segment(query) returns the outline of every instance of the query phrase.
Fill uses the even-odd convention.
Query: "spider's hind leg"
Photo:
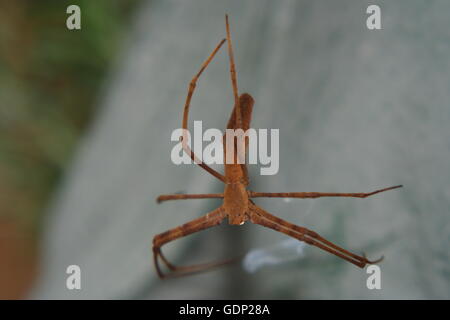
[[[253,201],[251,207],[251,220],[252,222],[280,232],[321,249],[337,256],[363,269],[368,264],[374,264],[382,260],[382,258],[375,261],[371,261],[366,258],[365,255],[361,256],[355,254],[338,246],[330,241],[325,239],[315,232],[303,227],[290,223],[271,214],[259,207],[253,204]]]
[[[161,247],[165,244],[172,241],[205,229],[219,225],[225,216],[223,209],[221,207],[199,218],[155,236],[153,240],[153,252],[154,262],[157,273],[160,278],[165,278],[181,276],[204,271],[235,261],[232,259],[216,262],[186,266],[176,266],[168,261],[161,251]],[[160,267],[158,258],[161,258],[161,260],[172,273],[164,273]]]

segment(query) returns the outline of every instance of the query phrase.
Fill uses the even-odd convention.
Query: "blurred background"
[[[0,1],[0,299],[32,298],[105,299],[235,298],[336,299],[448,299],[450,295],[449,275],[450,205],[450,60],[450,5],[447,1],[399,0],[394,1],[326,0],[239,1],[173,0]],[[292,191],[365,192],[402,183],[405,188],[365,199],[324,199],[309,200],[257,199],[257,203],[281,218],[309,228],[355,253],[365,252],[373,259],[384,253],[381,290],[366,289],[367,272],[314,248],[286,244],[286,236],[249,223],[239,228],[222,225],[168,245],[164,249],[172,261],[182,264],[226,257],[258,249],[266,255],[277,254],[276,262],[251,273],[239,264],[200,275],[166,281],[157,279],[152,262],[151,243],[153,236],[207,213],[221,204],[217,200],[195,200],[155,204],[158,194],[221,192],[223,185],[194,165],[176,166],[170,161],[172,131],[181,126],[181,115],[188,83],[213,48],[225,36],[224,13],[230,16],[240,92],[249,92],[256,100],[253,121],[254,128],[280,128],[280,170],[276,176],[259,176],[259,168],[250,166],[252,191],[283,192]],[[226,51],[222,50],[202,77],[193,98],[191,120],[203,120],[204,128],[223,128],[231,110],[232,98]],[[77,264],[82,269],[82,290],[66,289],[67,266]],[[67,7],[72,3],[81,7],[81,30],[66,29]],[[367,8],[371,4],[380,5],[382,30],[367,30]]]
[[[0,100],[0,262],[0,298],[15,298],[23,296],[35,274],[38,263],[39,242],[44,215],[52,194],[57,187],[73,154],[78,140],[87,126],[95,110],[99,93],[110,69],[115,62],[130,21],[130,16],[139,0],[89,1],[13,1],[1,0],[0,5]],[[65,26],[67,17],[66,8],[74,2],[83,8],[83,29],[77,32],[69,32]]]

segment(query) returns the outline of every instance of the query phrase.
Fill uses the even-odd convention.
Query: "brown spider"
[[[299,192],[277,193],[254,192],[247,189],[249,182],[246,164],[235,161],[231,164],[225,163],[225,176],[219,173],[198,159],[188,146],[186,134],[190,102],[196,86],[197,81],[222,45],[227,41],[230,64],[230,70],[234,99],[234,107],[226,129],[238,129],[249,130],[254,100],[249,94],[245,93],[239,96],[238,91],[236,73],[228,20],[229,16],[225,15],[227,38],[222,40],[203,64],[198,72],[190,82],[185,105],[182,125],[184,132],[181,140],[183,148],[197,164],[225,184],[225,192],[218,194],[182,194],[162,195],[157,198],[158,202],[170,200],[215,198],[223,198],[223,205],[201,217],[157,235],[153,238],[153,250],[155,267],[159,277],[163,278],[190,274],[228,263],[232,260],[181,267],[172,265],[161,252],[161,247],[169,242],[194,233],[220,224],[224,218],[228,217],[229,225],[241,225],[247,220],[283,233],[329,252],[361,268],[368,264],[373,264],[381,261],[383,257],[375,261],[370,261],[364,256],[354,254],[325,239],[315,232],[303,227],[292,224],[271,214],[255,204],[250,198],[265,197],[296,198],[341,197],[350,197],[365,198],[386,191],[401,187],[401,185],[386,188],[367,193],[341,193]],[[232,152],[232,159],[245,159],[245,148],[235,148],[228,151],[224,142],[224,160],[228,152]],[[158,256],[172,273],[163,274],[158,262]],[[248,136],[245,140],[246,147],[248,147]]]

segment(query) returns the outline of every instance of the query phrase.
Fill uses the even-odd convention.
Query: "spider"
[[[231,80],[234,98],[234,107],[227,125],[227,129],[240,129],[244,131],[249,130],[254,102],[250,94],[245,93],[238,95],[237,79],[228,19],[226,14],[226,38],[221,41],[202,65],[199,71],[192,79],[189,84],[184,110],[182,125],[184,133],[180,138],[184,151],[203,169],[225,184],[224,192],[216,194],[180,194],[162,195],[157,198],[158,203],[169,200],[219,198],[224,199],[221,206],[201,217],[157,235],[153,238],[153,252],[155,268],[159,277],[164,278],[185,275],[202,271],[228,263],[233,260],[187,266],[176,266],[169,262],[162,253],[161,247],[169,242],[218,225],[227,217],[230,225],[241,225],[248,221],[280,232],[335,255],[363,269],[366,264],[374,264],[380,262],[383,258],[372,261],[367,259],[364,254],[360,256],[344,249],[324,238],[317,233],[304,227],[293,224],[273,215],[254,203],[252,199],[261,197],[297,198],[342,197],[350,197],[365,198],[386,191],[403,187],[399,185],[377,190],[369,193],[334,193],[312,192],[297,192],[277,193],[255,192],[247,189],[249,182],[248,172],[245,162],[225,163],[225,175],[221,174],[202,162],[189,147],[186,133],[188,120],[188,115],[192,96],[195,90],[198,79],[225,42],[227,42],[230,67]],[[236,143],[233,149],[227,151],[227,144],[224,142],[224,159],[228,159],[227,152],[231,152],[232,159],[245,159],[245,151],[248,146],[248,136],[245,140],[245,148],[237,148]],[[171,273],[164,273],[160,267],[158,257],[166,265]]]

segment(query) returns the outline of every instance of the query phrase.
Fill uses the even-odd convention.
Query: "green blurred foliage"
[[[98,91],[107,75],[109,67],[115,62],[123,36],[128,28],[132,12],[140,0],[75,0],[71,1],[53,0],[0,0],[0,218],[12,218],[36,231],[49,198],[71,157],[77,141],[93,113]],[[71,4],[80,5],[82,29],[70,31],[66,28],[67,8]]]

